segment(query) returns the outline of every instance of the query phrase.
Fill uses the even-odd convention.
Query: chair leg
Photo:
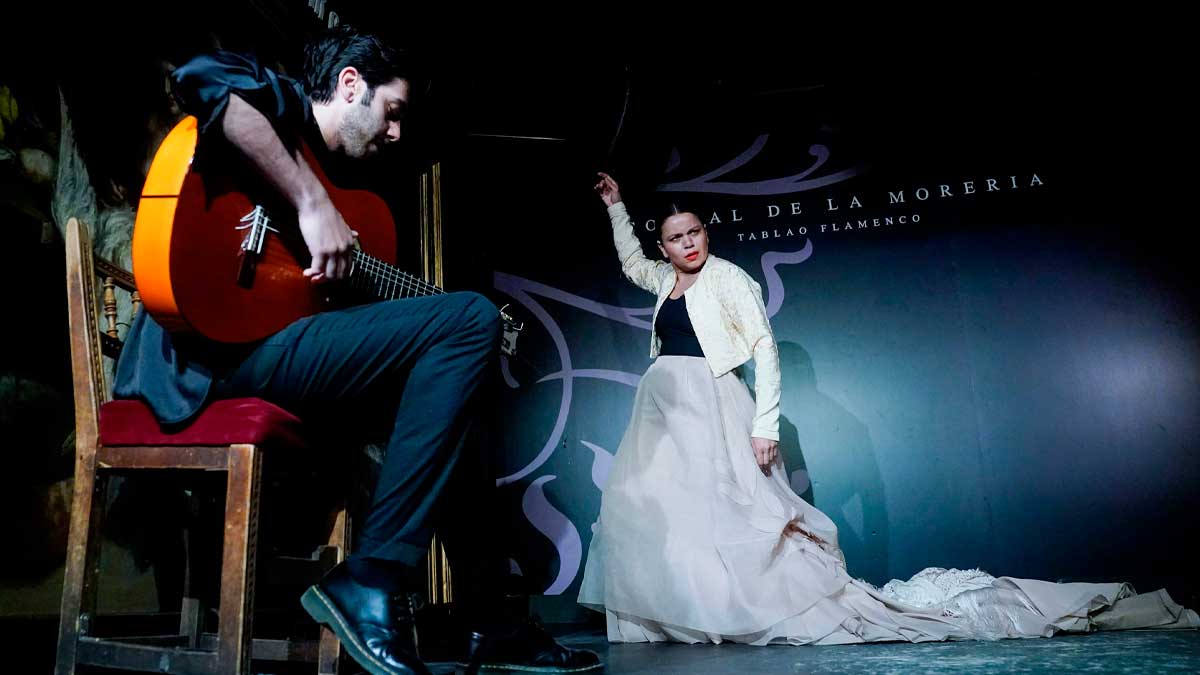
[[[335,634],[326,625],[321,625],[318,652],[318,675],[337,675],[341,652],[340,643]],[[327,545],[336,549],[337,553],[336,561],[339,563],[345,560],[348,553],[350,541],[350,521],[345,502],[338,507]]]
[[[185,553],[184,557],[185,561],[183,592],[179,633],[188,639],[187,644],[188,648],[195,649],[198,645],[201,626],[200,622],[202,606],[200,599],[196,596],[193,580],[196,568],[195,543],[193,533],[190,529],[185,528],[183,532]]]
[[[69,532],[63,595],[60,613],[60,625],[55,675],[75,675],[78,637],[88,635],[95,610],[95,591],[100,540],[100,527],[105,504],[107,480],[105,476],[97,476],[93,451],[89,461],[77,461]]]
[[[261,483],[261,451],[253,445],[233,445],[229,454],[226,502],[225,532],[222,558],[217,657],[217,672],[232,675],[247,675],[250,671],[255,565],[258,534],[258,506]]]

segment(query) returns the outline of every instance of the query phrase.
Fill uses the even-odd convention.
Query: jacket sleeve
[[[670,264],[663,261],[652,261],[645,257],[640,244],[634,233],[632,221],[622,201],[607,208],[612,225],[614,242],[623,273],[629,280],[642,289],[657,294],[665,274],[669,273]]]
[[[759,284],[742,270],[738,269],[731,284],[730,307],[734,323],[733,330],[741,332],[752,351],[755,367],[755,391],[756,411],[753,423],[752,436],[779,441],[779,406],[781,390],[781,375],[777,345],[768,319]]]

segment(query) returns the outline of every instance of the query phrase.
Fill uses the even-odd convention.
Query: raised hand
[[[602,179],[593,187],[607,206],[611,206],[622,201],[617,182],[607,174],[602,172],[597,173]]]

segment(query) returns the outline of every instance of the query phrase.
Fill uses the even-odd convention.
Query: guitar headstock
[[[502,322],[501,345],[501,353],[506,356],[514,356],[516,353],[516,341],[524,327],[524,322],[518,322],[505,311],[510,306],[507,304],[500,309],[500,317]]]

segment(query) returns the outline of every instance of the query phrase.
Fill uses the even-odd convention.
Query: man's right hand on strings
[[[345,278],[351,270],[351,255],[357,235],[346,223],[327,195],[303,204],[298,211],[298,225],[312,257],[311,265],[302,273],[314,283]]]

